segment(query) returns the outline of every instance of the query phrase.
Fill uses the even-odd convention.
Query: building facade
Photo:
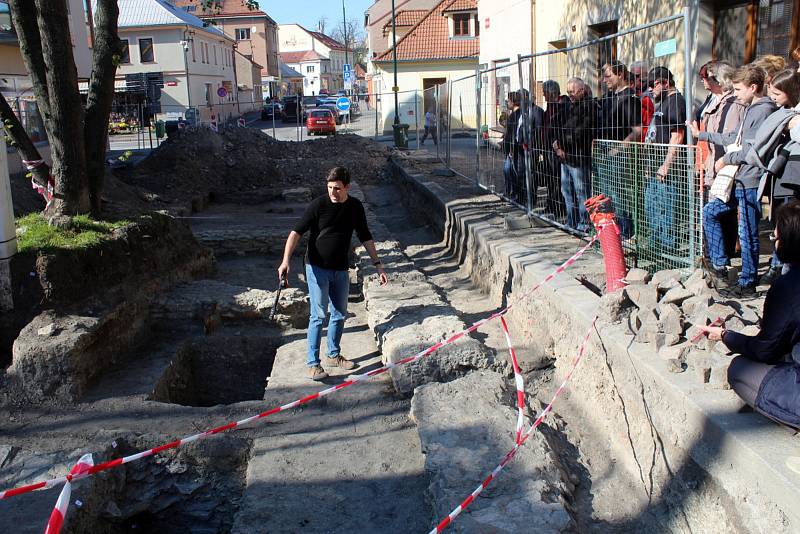
[[[392,0],[376,0],[364,13],[364,25],[367,36],[367,42],[368,52],[366,57],[368,77],[375,73],[375,68],[372,62],[373,58],[391,48],[392,44],[391,33],[392,11]],[[438,0],[395,0],[395,24],[398,40],[431,9],[438,4]],[[417,19],[413,24],[408,24],[412,19]],[[405,16],[400,14],[406,12]]]
[[[325,89],[333,93],[344,88],[343,77],[343,67],[345,63],[346,47],[334,39],[320,32],[311,31],[298,24],[280,24],[279,29],[279,48],[283,62],[302,73],[305,77],[304,88],[304,94],[314,95],[319,93],[320,89]],[[305,62],[316,61],[320,64],[305,65],[305,70],[298,69],[300,62],[296,61],[300,57],[305,58]],[[312,71],[307,71],[308,67],[312,67]]]
[[[474,75],[478,66],[480,46],[480,32],[477,22],[478,11],[477,0],[442,0],[399,39],[396,46],[397,60],[398,117],[401,122],[418,123],[427,111],[435,108],[434,88],[451,80],[456,80]],[[391,131],[395,111],[392,92],[394,49],[389,49],[373,58],[375,73],[370,81],[370,91],[382,119],[384,132]],[[443,117],[448,113],[447,106],[466,101],[474,108],[475,80],[470,83],[455,84],[447,98],[440,98],[439,111]],[[465,118],[452,124],[453,128],[475,128],[473,111],[465,114],[456,114]]]
[[[139,120],[146,121],[152,117],[167,120],[185,119],[190,122],[207,123],[213,119],[226,120],[239,115],[235,52],[235,41],[213,26],[207,26],[200,19],[165,0],[119,0],[119,34],[124,50],[116,75],[116,92],[113,113],[124,119],[134,115]]]
[[[333,74],[331,71],[331,60],[312,50],[292,52],[281,52],[280,57],[282,63],[297,72],[302,74],[303,78],[301,94],[309,95],[318,95],[322,91],[334,92]]]
[[[236,42],[237,51],[261,66],[261,81],[265,98],[277,94],[280,78],[278,38],[278,24],[264,11],[256,9],[248,9],[241,0],[223,0],[219,6],[205,6],[197,0],[175,0],[175,5],[213,25]]]

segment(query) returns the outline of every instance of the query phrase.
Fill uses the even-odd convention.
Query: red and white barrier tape
[[[507,453],[499,464],[479,486],[451,512],[432,529],[429,534],[438,534],[445,530],[455,518],[463,512],[500,473],[503,469],[515,456],[517,452],[527,441],[546,416],[552,409],[553,404],[560,395],[571,378],[582,358],[589,339],[598,317],[595,316],[580,346],[579,352],[573,363],[571,368],[560,385],[555,392],[550,402],[541,413],[530,427],[522,436],[519,442]]]
[[[502,327],[508,346],[510,356],[514,373],[517,398],[517,404],[518,414],[515,432],[515,443],[519,444],[521,438],[524,421],[525,394],[524,389],[524,380],[517,360],[516,353],[511,340],[509,331],[505,317],[501,316],[500,319]]]
[[[54,180],[52,175],[48,175],[47,184],[43,185],[36,182],[32,175],[31,180],[32,188],[38,192],[46,201],[46,208],[51,202],[54,195]],[[45,163],[44,160],[22,160],[23,163],[28,171],[32,171]]]
[[[45,534],[59,534],[65,520],[68,510],[71,493],[71,484],[68,480],[62,489],[48,522],[45,530]],[[82,456],[74,467],[70,470],[70,475],[77,475],[85,472],[94,465],[92,454],[90,453]]]
[[[73,475],[71,474],[6,490],[0,492],[0,500],[38,490],[47,489],[66,482],[78,480],[168,450],[233,429],[263,418],[297,407],[393,369],[419,360],[473,332],[485,324],[504,315],[517,303],[528,296],[574,263],[594,243],[595,238],[552,272],[541,282],[515,299],[504,308],[483,319],[478,321],[468,328],[413,355],[395,362],[391,362],[380,368],[361,374],[349,376],[341,383],[281,406],[276,407],[256,415],[230,423],[141,452],[125,457],[107,461],[93,466],[84,472]]]

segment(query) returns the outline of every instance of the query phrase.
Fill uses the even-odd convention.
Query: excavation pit
[[[74,497],[82,503],[72,509],[64,529],[69,534],[153,533],[160,532],[226,533],[231,531],[245,483],[245,472],[252,444],[250,440],[227,435],[190,444],[178,450],[167,451],[153,458],[144,459],[97,475],[77,487]],[[95,456],[95,462],[129,455],[161,443],[155,436],[139,436],[130,438],[117,438],[105,452]]]
[[[269,337],[239,336],[209,336],[188,341],[180,348],[172,362],[162,375],[148,399],[160,402],[202,407],[262,399],[267,380],[271,372],[277,348],[279,344],[277,339]]]

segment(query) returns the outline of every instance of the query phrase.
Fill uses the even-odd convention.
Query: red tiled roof
[[[316,39],[329,48],[337,50],[345,50],[345,46],[336,40],[331,37],[324,34],[320,32],[316,32],[308,30],[303,28]]]
[[[360,64],[356,63],[355,67],[355,71],[356,77],[360,79],[365,77],[366,75],[366,71],[364,67]]]
[[[422,10],[402,10],[395,13],[395,26],[412,26],[418,23],[429,11],[424,9]],[[390,17],[383,27],[384,31],[391,27],[392,22]]]
[[[325,60],[328,58],[312,50],[306,50],[308,51],[286,52],[279,53],[280,59],[283,63],[298,63],[306,61]]]
[[[454,0],[442,11],[445,12],[462,11],[475,10],[477,9],[477,5],[476,1],[472,0]]]
[[[412,28],[396,43],[398,60],[419,60],[442,59],[477,58],[479,54],[480,42],[479,37],[471,38],[450,38],[447,18],[444,13],[452,4],[466,5],[465,9],[477,9],[477,0],[443,0],[435,6]],[[388,61],[393,58],[392,47],[379,55],[372,61]]]

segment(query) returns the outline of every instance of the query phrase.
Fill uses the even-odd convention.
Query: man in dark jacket
[[[532,117],[532,132],[539,135],[534,135],[534,148],[539,149],[534,155],[535,179],[534,192],[540,186],[545,185],[547,192],[546,203],[547,209],[550,213],[557,216],[563,214],[562,200],[560,194],[560,160],[553,149],[553,145],[569,113],[570,99],[560,93],[561,88],[555,80],[548,80],[542,83],[542,91],[546,104],[540,124],[535,124],[536,116]],[[536,166],[536,158],[538,154],[540,160]],[[534,194],[534,205],[536,199]]]
[[[520,136],[518,131],[522,126],[521,121],[520,96],[519,92],[515,91],[508,94],[508,103],[510,111],[506,119],[505,130],[502,143],[502,150],[504,157],[503,171],[505,183],[505,195],[509,200],[520,201],[518,183],[519,174],[524,174],[524,169],[520,167],[522,151],[521,143],[519,142]]]
[[[759,181],[764,171],[758,165],[748,164],[746,160],[759,127],[777,108],[773,101],[764,95],[765,72],[757,67],[746,65],[737,70],[733,78],[735,92],[737,99],[748,107],[738,132],[726,132],[722,134],[706,132],[701,132],[698,139],[724,145],[739,141],[742,149],[728,153],[715,164],[716,172],[726,165],[740,165],[734,177],[733,189],[727,202],[717,198],[710,201],[703,209],[703,218],[706,247],[715,275],[721,280],[727,280],[726,267],[731,262],[727,255],[720,221],[731,211],[738,210],[738,233],[741,246],[742,266],[737,286],[733,289],[733,297],[752,296],[755,292],[759,254],[758,224],[761,214],[758,192]]]
[[[566,212],[566,222],[568,226],[582,232],[587,231],[589,224],[588,215],[584,204],[589,195],[590,187],[592,145],[598,123],[599,108],[597,102],[591,95],[591,90],[584,80],[576,77],[570,79],[566,86],[571,105],[561,128],[557,131],[552,145],[555,153],[560,161],[560,184]]]

